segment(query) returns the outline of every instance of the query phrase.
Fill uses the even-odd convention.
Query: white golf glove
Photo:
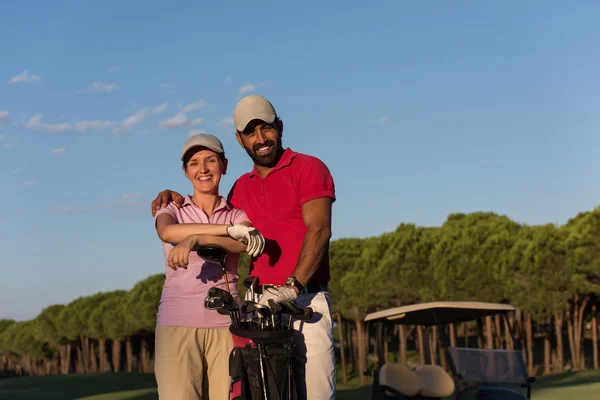
[[[252,257],[258,256],[264,249],[265,244],[265,240],[263,236],[256,228],[252,227],[248,227],[244,225],[240,224],[234,224],[236,225],[228,226],[226,229],[228,236],[247,245],[247,253]]]
[[[291,287],[287,286],[275,286],[273,287],[269,287],[264,289],[261,298],[260,296],[259,304],[268,305],[268,300],[270,299],[276,302],[281,302],[292,301],[297,298],[297,294],[295,289]]]

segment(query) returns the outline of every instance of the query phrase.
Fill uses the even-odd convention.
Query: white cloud
[[[142,199],[139,195],[131,194],[125,194],[119,198],[105,204],[86,206],[77,206],[65,205],[57,208],[56,211],[63,213],[81,213],[101,211],[118,208],[131,207],[147,207],[150,203],[147,201]]]
[[[13,147],[11,144],[7,143],[3,146],[5,149],[9,149]]]
[[[104,129],[115,125],[115,122],[109,121],[102,121],[98,120],[92,121],[79,121],[72,123],[50,124],[42,123],[42,119],[43,115],[38,113],[29,119],[29,120],[24,126],[24,128],[32,130],[37,130],[45,132],[59,133],[74,132],[72,131],[81,132],[96,129]]]
[[[4,134],[0,134],[0,140],[1,140],[6,136]]]
[[[50,148],[50,153],[53,155],[60,155],[62,154],[67,150],[63,147],[60,147],[56,148]]]
[[[26,181],[22,184],[26,187],[31,186],[36,182],[33,180],[27,180],[29,181]]]
[[[198,125],[203,122],[203,118],[199,118],[191,120],[187,118],[186,114],[180,113],[166,120],[160,122],[159,125],[164,128],[178,128],[182,127]]]
[[[12,169],[11,172],[12,175],[16,175],[19,174],[20,170],[21,169],[16,168],[14,169]]]
[[[116,124],[114,123],[116,122],[104,120],[106,121],[95,120],[97,121],[82,121],[76,122],[74,123],[75,127],[75,130],[82,132],[93,129],[102,129],[110,127]]]
[[[188,136],[191,137],[198,134],[203,134],[207,133],[203,130],[196,130],[189,132]]]
[[[127,127],[132,126],[138,124],[146,119],[147,113],[146,109],[144,109],[140,111],[125,119],[122,123],[123,126],[127,128]]]
[[[36,74],[30,74],[28,70],[26,70],[21,73],[11,78],[8,82],[8,84],[12,84],[28,82],[32,82],[41,80],[40,76]]]
[[[10,120],[10,115],[8,111],[4,110],[0,110],[0,125],[2,125],[7,124]]]
[[[165,89],[170,87],[170,85],[166,83],[160,83],[160,85],[159,85],[161,89]]]
[[[234,119],[231,117],[227,117],[229,118],[224,118],[224,119],[220,121],[219,126],[225,126],[234,125]]]
[[[114,66],[109,69],[110,72],[115,72],[121,69],[119,66]]]
[[[255,84],[251,83],[246,83],[239,88],[239,93],[242,94],[253,91],[258,87]]]
[[[227,82],[230,82],[232,80],[232,76],[227,76],[223,79]]]
[[[381,123],[385,123],[389,121],[390,119],[390,117],[388,116],[383,116],[379,118],[376,121],[376,122]]]
[[[87,87],[81,91],[84,92],[111,92],[117,89],[119,89],[119,86],[114,83],[106,83],[98,81],[94,81],[86,86]]]
[[[169,103],[162,103],[162,104],[154,108],[153,111],[155,113],[161,113],[167,108],[168,104]]]
[[[199,100],[198,102],[189,104],[185,106],[181,109],[181,113],[187,113],[189,112],[198,110],[206,106],[206,102],[203,100]]]

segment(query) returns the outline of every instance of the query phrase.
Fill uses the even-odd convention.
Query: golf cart
[[[365,322],[376,324],[378,348],[378,365],[373,372],[374,381],[372,391],[372,400],[423,400],[446,399],[507,400],[525,400],[531,398],[531,384],[536,379],[529,376],[520,350],[482,349],[450,346],[445,327],[449,324],[457,324],[499,314],[504,317],[514,343],[514,334],[507,315],[516,310],[512,305],[480,302],[431,302],[393,308],[371,313],[364,318]],[[424,353],[426,365],[422,365],[413,370],[406,366],[386,362],[383,350],[383,328],[394,324],[411,325],[420,325],[425,327]],[[432,364],[428,338],[431,330],[434,326],[438,327],[441,348],[445,351],[449,373],[439,366]]]

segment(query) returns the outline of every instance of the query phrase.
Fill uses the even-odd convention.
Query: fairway
[[[121,373],[117,374],[108,373],[100,374],[6,378],[0,380],[0,400],[32,400],[36,399],[61,400],[149,400],[158,398],[153,374]],[[600,391],[600,371],[583,371],[575,373],[568,373],[552,376],[541,377],[534,386],[532,400],[584,400],[597,398]],[[343,400],[351,400],[370,399],[370,387],[343,389],[338,387],[336,399]]]

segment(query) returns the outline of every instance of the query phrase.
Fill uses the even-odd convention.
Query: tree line
[[[578,214],[562,226],[522,224],[492,212],[452,213],[440,227],[422,227],[411,224],[400,224],[395,231],[368,238],[341,238],[330,243],[331,280],[329,286],[336,323],[336,347],[343,382],[352,374],[360,376],[362,384],[366,382],[363,372],[369,368],[369,354],[374,354],[372,335],[363,320],[367,313],[389,307],[440,300],[502,302],[513,304],[518,310],[510,319],[517,331],[515,344],[501,319],[489,317],[471,324],[449,327],[450,341],[485,348],[521,348],[531,374],[561,372],[568,369],[598,368],[598,325],[597,312],[600,289],[600,208]],[[165,274],[155,274],[139,282],[130,291],[120,290],[83,296],[65,305],[49,305],[30,321],[0,320],[0,375],[33,375],[120,371],[153,372],[153,354],[156,313]],[[418,327],[400,327],[386,333],[385,350],[405,364],[409,349],[415,349],[419,355],[417,362],[423,362],[423,328]],[[240,277],[247,275],[249,259],[244,255],[240,260]],[[445,364],[444,354],[433,347],[432,354],[435,363]],[[543,357],[535,351],[536,342],[543,342]],[[584,340],[592,341],[591,352],[584,351]],[[431,341],[433,346],[437,334],[434,329]]]

